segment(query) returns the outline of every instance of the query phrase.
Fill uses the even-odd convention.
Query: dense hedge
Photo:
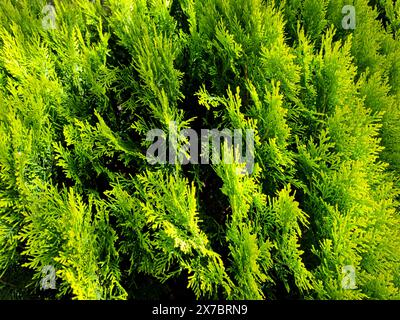
[[[86,1],[0,0],[0,297],[5,298],[144,299],[185,297],[223,299],[400,299],[400,221],[399,217],[400,139],[400,4],[391,1],[343,0],[106,0]],[[145,155],[152,141],[146,141],[147,131],[158,128],[168,133],[172,121],[180,129],[249,129],[255,132],[255,169],[250,175],[240,173],[241,163],[208,165],[150,164]],[[356,29],[343,29],[343,6],[352,4],[356,11]],[[346,267],[355,271],[355,287],[343,286]],[[42,287],[48,271],[56,271],[54,289]]]

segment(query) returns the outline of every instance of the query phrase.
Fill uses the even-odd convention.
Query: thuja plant
[[[13,299],[229,299],[400,299],[400,117],[399,4],[393,1],[341,0],[273,0],[67,0],[3,0],[0,4],[0,298]]]

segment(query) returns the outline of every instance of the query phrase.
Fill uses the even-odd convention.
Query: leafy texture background
[[[394,1],[340,0],[158,0],[52,1],[56,13],[55,28],[43,28],[45,0],[1,0],[0,5],[0,297],[11,299],[178,299],[183,297],[222,299],[400,299],[400,230],[399,207],[400,149],[400,4]],[[150,165],[146,160],[146,133],[155,127],[167,132],[172,120],[180,129],[253,129],[255,133],[255,171],[250,175],[240,175],[240,164],[190,165]],[[44,266],[53,266],[56,271],[56,289],[44,291],[40,289]],[[353,4],[356,10],[356,29],[342,29],[342,7]],[[342,289],[343,267],[351,265],[356,271],[356,290]]]

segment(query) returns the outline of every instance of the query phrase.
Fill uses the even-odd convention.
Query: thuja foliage
[[[399,215],[400,143],[400,5],[394,1],[340,0],[103,0],[88,1],[2,0],[0,4],[0,297],[11,299],[177,299],[181,297],[224,299],[400,299],[400,219]],[[254,131],[255,166],[252,174],[243,174],[243,164],[232,161],[238,151],[223,142],[221,146],[226,161],[208,165],[150,164],[145,157],[151,142],[146,140],[147,131],[161,128],[167,137],[173,122],[177,129],[249,129]],[[356,13],[356,29],[343,29],[343,6],[353,5]],[[55,271],[55,288],[43,288],[43,270],[50,265]],[[343,285],[345,266],[354,268],[355,285],[350,288]],[[50,28],[45,25],[50,21],[45,6],[52,5],[55,15]]]

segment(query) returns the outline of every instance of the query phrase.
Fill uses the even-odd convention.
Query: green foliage
[[[399,219],[400,171],[400,41],[400,5],[392,1],[240,0],[90,0],[52,1],[56,12],[54,29],[44,27],[46,0],[3,0],[0,4],[0,299],[143,299],[190,297],[200,299],[400,299],[400,223]],[[222,142],[223,162],[208,165],[150,164],[146,158],[148,130],[162,129],[167,142],[172,142],[172,123],[178,131],[185,129],[253,130],[254,136],[254,171],[244,174],[245,163],[235,161],[240,150]],[[356,29],[342,29],[343,5],[355,5]],[[50,265],[55,271],[56,289],[43,291],[43,270]],[[355,270],[355,286],[349,289],[343,285],[345,266]]]

